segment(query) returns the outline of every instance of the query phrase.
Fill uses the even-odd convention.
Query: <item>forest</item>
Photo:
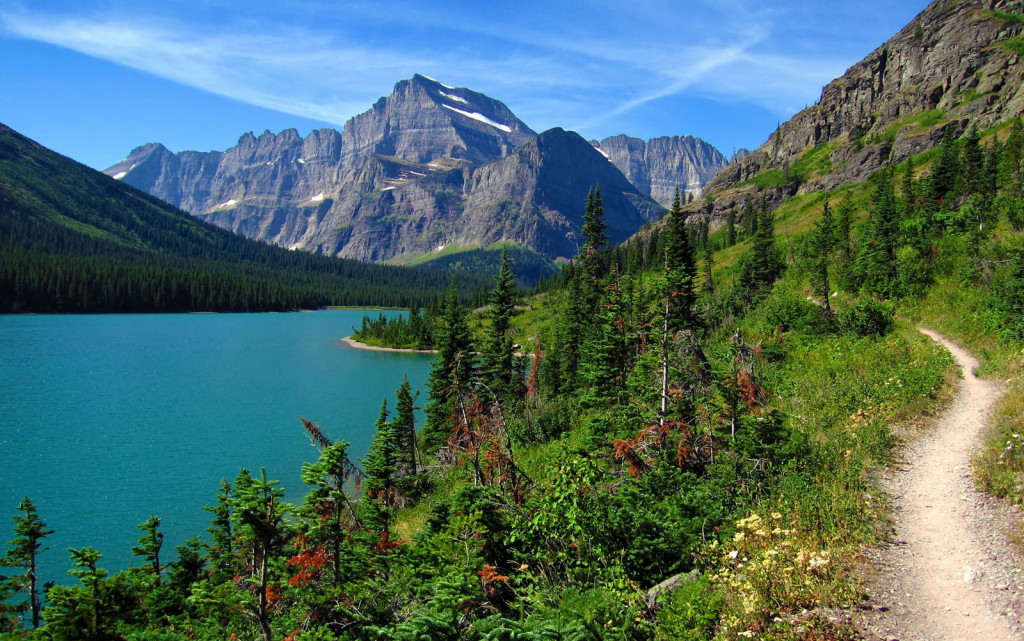
[[[878,172],[866,183],[792,197],[774,212],[756,200],[719,228],[685,216],[680,198],[660,223],[617,249],[608,246],[599,187],[588,194],[583,247],[572,265],[525,299],[504,259],[481,311],[471,314],[453,282],[441,301],[418,302],[398,324],[368,318],[361,329],[382,343],[438,349],[424,394],[397,380],[395,399],[383,399],[370,453],[356,462],[325,427],[304,423],[321,454],[301,470],[307,493],[300,503],[287,503],[277,482],[249,469],[211,492],[209,530],[167,554],[157,516],[140,524],[135,567],[110,575],[93,547],[70,549],[70,577],[36,577],[35,562],[50,532],[29,497],[19,508],[4,561],[2,621],[10,639],[488,639],[853,639],[861,548],[878,542],[888,516],[873,476],[898,446],[894,425],[912,430],[947,400],[955,375],[950,355],[914,329],[928,322],[983,354],[982,374],[1008,376],[1016,370],[1024,340],[1024,127],[1019,118],[982,132],[947,126],[941,146]],[[986,487],[1019,503],[1024,457],[999,445],[1022,418],[1004,406],[980,468]],[[1019,380],[1007,396],[1014,403],[1024,396]],[[425,424],[416,427],[416,402],[424,404]]]
[[[407,307],[412,301],[425,306],[444,292],[449,280],[448,273],[429,269],[378,265],[292,251],[243,238],[197,219],[131,187],[48,150],[0,124],[0,313],[55,312],[63,313],[216,311],[221,312],[281,311],[321,308],[332,305],[384,307]],[[486,277],[462,274],[457,281],[466,299],[487,285]]]

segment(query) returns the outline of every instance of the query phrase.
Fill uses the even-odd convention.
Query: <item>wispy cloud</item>
[[[29,11],[0,13],[0,29],[12,35],[56,45],[250,104],[340,125],[390,90],[391,83],[420,71],[482,90],[492,90],[526,118],[548,109],[547,121],[574,122],[581,128],[593,127],[625,115],[649,103],[689,92],[726,100],[749,101],[777,111],[807,99],[808,88],[827,82],[838,63],[796,60],[757,49],[770,35],[755,11],[741,0],[706,4],[721,19],[718,29],[704,33],[706,16],[665,14],[665,0],[651,0],[629,9],[639,13],[623,24],[587,22],[560,30],[524,24],[512,28],[488,15],[457,16],[438,11],[425,12],[413,5],[377,18],[400,23],[422,35],[431,29],[442,34],[434,42],[404,37],[400,28],[389,43],[386,38],[361,37],[357,29],[337,21],[316,29],[312,22],[284,29],[255,22],[212,26],[187,24],[180,19],[116,17],[100,15],[59,16]],[[727,19],[725,13],[744,17]]]

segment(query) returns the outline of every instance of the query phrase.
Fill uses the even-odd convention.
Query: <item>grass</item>
[[[1024,40],[1020,37],[1010,38],[996,43],[996,46],[1002,47],[1004,49],[1008,52],[1018,55],[1024,55]]]

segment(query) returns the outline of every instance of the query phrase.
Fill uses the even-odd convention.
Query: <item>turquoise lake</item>
[[[354,461],[366,455],[383,397],[394,405],[394,393],[406,374],[414,390],[422,390],[418,405],[425,403],[425,382],[432,356],[355,350],[337,341],[359,324],[364,312],[355,309],[309,313],[50,316],[0,316],[0,545],[13,538],[13,516],[22,497],[31,497],[53,534],[47,540],[40,567],[42,580],[70,583],[66,548],[92,546],[105,555],[100,565],[114,572],[133,564],[130,548],[142,533],[135,528],[153,513],[163,519],[164,556],[172,559],[174,547],[194,535],[205,536],[210,515],[201,506],[212,504],[222,479],[233,480],[242,467],[280,481],[289,501],[299,503],[306,492],[299,475],[303,463],[318,457],[298,417],[314,420],[333,441],[347,440]]]

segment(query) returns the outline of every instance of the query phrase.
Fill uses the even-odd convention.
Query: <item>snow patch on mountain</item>
[[[325,197],[323,191],[312,197],[310,199],[311,202],[319,202],[323,201]]]
[[[443,92],[439,92],[441,95],[450,100],[465,104],[469,104],[469,101],[459,96],[454,95]]]
[[[218,209],[230,207],[238,203],[238,201],[234,199],[230,199],[218,205],[213,209]]]
[[[469,112],[447,105],[441,105],[445,108],[456,112],[462,115],[497,128],[507,133],[511,133],[512,129],[506,125],[497,122],[477,112]]]

